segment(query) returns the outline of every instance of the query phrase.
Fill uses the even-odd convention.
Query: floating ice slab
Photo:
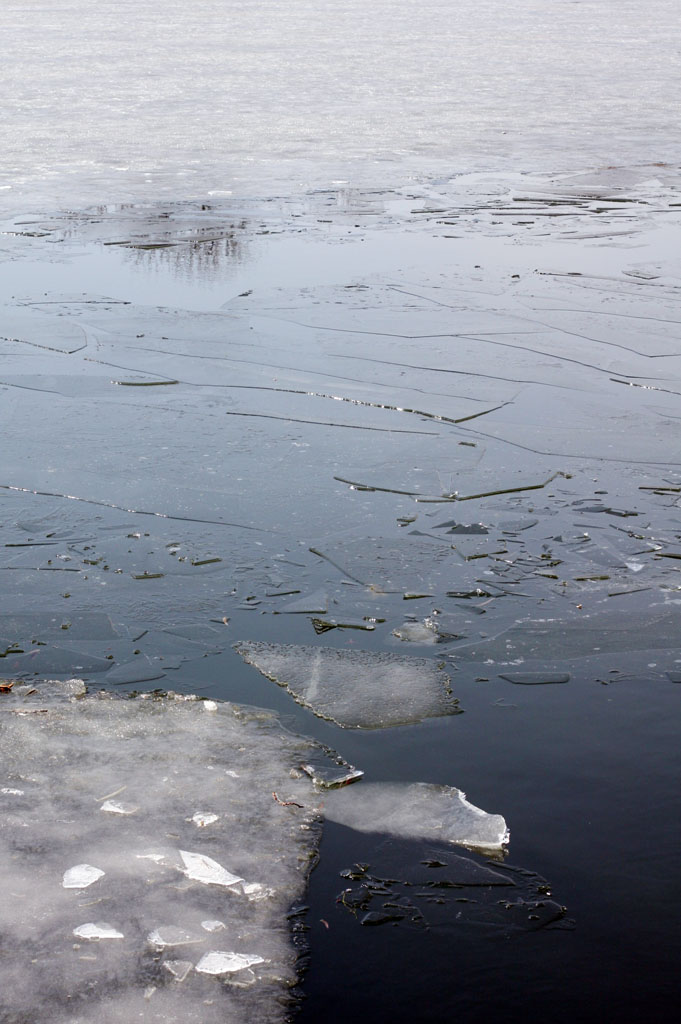
[[[359,728],[382,728],[420,721],[424,718],[456,714],[459,710],[449,691],[449,678],[434,661],[382,653],[257,642],[242,642],[234,645],[244,659],[266,676],[286,688],[298,702],[312,709],[317,716],[331,720],[344,727]]]
[[[509,840],[509,833],[504,818],[497,814],[490,814],[470,803],[460,789],[421,783],[413,784],[361,783],[349,788],[331,791],[325,796],[324,812],[327,819],[362,832],[385,832],[404,838],[438,840],[483,850],[498,850]]]
[[[319,752],[316,744],[286,732],[271,713],[219,704],[214,713],[204,714],[201,701],[177,701],[166,698],[126,699],[110,694],[84,696],[80,685],[39,684],[2,696],[0,706],[3,757],[0,786],[24,791],[22,796],[4,796],[0,805],[0,853],[5,866],[0,914],[4,953],[0,965],[0,1005],[8,1020],[119,1024],[141,1019],[146,1024],[219,1024],[258,1021],[283,1024],[289,988],[297,981],[297,954],[291,939],[287,911],[302,898],[319,836],[319,797],[310,778],[299,769]],[[100,806],[117,800],[135,802],[137,814],[100,813]],[[191,818],[200,807],[220,816],[209,828],[198,829]],[[219,921],[227,954],[214,950]],[[271,797],[274,791],[290,805],[282,806]],[[199,972],[192,969],[210,954]]]

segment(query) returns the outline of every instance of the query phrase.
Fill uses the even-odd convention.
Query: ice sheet
[[[286,687],[295,699],[321,717],[329,719],[346,728],[382,728],[400,725],[430,717],[455,714],[460,710],[451,696],[448,677],[434,661],[373,652],[257,642],[241,642],[234,645],[245,660],[278,684]]]
[[[1,696],[0,715],[5,789],[0,816],[0,843],[5,869],[0,925],[5,940],[1,975],[3,1020],[49,1020],[59,1024],[83,1019],[206,1022],[251,1020],[284,1021],[290,986],[296,981],[296,952],[292,946],[286,915],[292,903],[302,895],[318,839],[316,797],[311,780],[297,766],[315,756],[315,745],[285,732],[271,715],[221,704],[209,715],[198,700],[122,699],[106,694],[68,697],[78,686],[39,685]],[[231,984],[212,984],[207,975],[229,978],[249,968],[247,996],[237,998]],[[135,814],[98,813],[98,808],[128,798],[138,809]],[[219,820],[197,830],[192,816],[209,806],[219,811]],[[290,803],[284,806],[272,799],[273,790]],[[211,933],[220,927],[220,943]]]

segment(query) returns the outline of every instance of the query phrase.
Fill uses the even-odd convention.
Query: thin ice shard
[[[242,657],[266,676],[286,688],[298,702],[310,708],[320,717],[329,719],[344,727],[357,728],[380,728],[415,722],[429,717],[456,714],[459,710],[449,693],[449,677],[433,661],[382,653],[257,642],[242,642],[235,645]]]
[[[184,866],[184,873],[186,877],[204,884],[231,887],[245,880],[231,873],[210,857],[203,854],[179,850]]]
[[[404,838],[438,840],[483,850],[500,850],[509,840],[509,831],[502,815],[490,814],[470,803],[461,790],[451,787],[425,784],[360,783],[351,787],[330,792],[325,796],[324,812],[327,819],[362,832],[385,832]]]

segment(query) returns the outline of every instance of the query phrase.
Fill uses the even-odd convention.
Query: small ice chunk
[[[193,968],[192,962],[183,960],[170,960],[164,962],[163,966],[173,977],[176,981],[181,982],[185,980],[187,976]]]
[[[191,821],[198,827],[205,827],[219,820],[219,816],[215,813],[203,812],[197,812],[192,816]]]
[[[62,884],[64,888],[84,889],[95,882],[106,874],[103,870],[88,864],[83,863],[76,865],[65,872],[63,878]]]
[[[211,700],[207,700],[202,702],[203,707],[204,711],[209,712],[217,712],[218,708],[217,702]]]
[[[210,951],[204,955],[196,966],[197,972],[215,975],[231,974],[264,962],[264,958],[254,954],[242,954],[234,952]]]
[[[225,923],[219,920],[215,919],[216,920],[205,920],[201,922],[201,926],[207,931],[212,933],[218,931],[225,929],[226,926]]]
[[[125,938],[123,934],[107,923],[103,922],[87,923],[75,928],[73,932],[75,937],[96,941],[103,939],[120,939]]]
[[[230,887],[245,881],[241,877],[234,875],[229,872],[213,859],[202,854],[180,850],[180,855],[185,866],[183,872],[187,877],[205,884],[212,884]]]
[[[205,939],[201,936],[190,932],[182,928],[172,925],[162,926],[154,930],[146,937],[149,944],[160,949],[167,947],[171,947],[199,943]]]
[[[503,816],[488,813],[470,803],[459,789],[422,783],[412,784],[360,783],[353,786],[330,791],[325,795],[324,810],[327,819],[362,832],[386,832],[405,838],[438,840],[481,849],[498,849],[508,842],[509,833]]]
[[[112,800],[106,800],[101,806],[100,810],[103,811],[115,814],[124,815],[130,815],[135,813],[139,808],[135,805]]]
[[[24,791],[20,789],[5,787],[0,788],[0,793],[4,795],[24,795]]]

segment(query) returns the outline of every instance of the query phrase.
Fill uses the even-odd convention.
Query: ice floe
[[[424,718],[455,714],[459,711],[456,701],[451,698],[448,675],[432,660],[407,657],[384,653],[258,642],[241,642],[234,645],[242,657],[266,676],[286,688],[298,702],[310,708],[320,717],[329,719],[344,727],[357,728],[382,728],[420,721]]]
[[[509,832],[504,818],[497,814],[490,814],[470,803],[461,790],[452,787],[424,784],[361,783],[355,786],[331,791],[325,798],[324,812],[327,819],[362,832],[384,832],[404,838],[419,838],[444,841],[482,850],[499,850],[508,842]]]

